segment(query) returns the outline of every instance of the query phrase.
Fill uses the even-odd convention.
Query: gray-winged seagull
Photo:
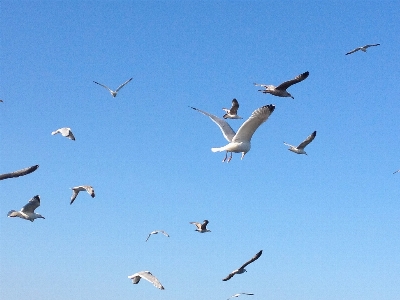
[[[154,230],[156,231],[151,231],[153,232],[149,233],[147,238],[146,241],[147,242],[150,236],[154,234],[162,233],[163,234],[167,237],[169,237],[168,233],[164,232],[166,231],[160,230]]]
[[[254,83],[254,85],[264,87],[264,90],[258,90],[265,94],[267,93],[271,94],[275,96],[284,97],[291,97],[293,100],[294,98],[291,94],[286,91],[286,89],[295,84],[300,82],[304,80],[309,76],[309,72],[307,71],[295,77],[294,79],[284,82],[277,86],[271,85],[262,84]]]
[[[102,84],[95,81],[92,81],[95,83],[105,88],[110,92],[113,97],[116,97],[119,90],[132,80],[134,78],[131,78],[129,79],[118,87],[115,91],[112,90],[108,87]]]
[[[72,204],[76,198],[79,192],[82,191],[87,191],[91,196],[93,198],[95,197],[95,193],[93,188],[92,186],[84,185],[83,186],[79,186],[71,188],[73,192],[71,198],[70,204]]]
[[[242,153],[241,160],[245,155],[246,153],[250,151],[251,145],[251,139],[254,133],[262,123],[266,121],[275,108],[276,107],[271,104],[259,108],[255,110],[252,114],[241,126],[236,134],[230,126],[225,120],[221,119],[216,116],[206,112],[193,107],[190,108],[196,110],[209,117],[212,121],[218,125],[222,133],[225,138],[229,143],[225,146],[218,148],[211,148],[211,152],[221,152],[226,151],[226,155],[222,162],[228,161],[229,163],[232,158],[232,153]],[[232,152],[229,158],[227,158],[228,152]]]
[[[197,231],[201,233],[210,232],[212,232],[206,228],[206,227],[209,222],[208,220],[204,220],[203,223],[194,222],[190,222],[190,224],[193,224],[198,228],[194,231]]]
[[[237,100],[237,99],[234,98],[232,101],[232,105],[230,109],[225,108],[221,108],[227,113],[222,117],[225,119],[244,119],[236,114],[239,108],[239,104]]]
[[[231,296],[231,297],[226,300],[229,300],[230,298],[239,297],[241,295],[255,295],[252,293],[238,293]]]
[[[0,180],[8,179],[11,178],[15,178],[21,176],[27,175],[35,171],[39,166],[40,165],[36,165],[34,166],[28,167],[23,169],[8,173],[2,174],[0,176]]]
[[[310,135],[301,143],[296,147],[285,142],[283,143],[287,146],[289,146],[288,150],[298,154],[307,154],[304,150],[304,149],[307,145],[313,141],[316,136],[316,131],[315,131]]]
[[[131,279],[133,284],[138,284],[141,278],[142,278],[150,282],[156,287],[159,289],[164,290],[164,288],[157,278],[150,272],[148,271],[141,271],[127,277],[130,279]]]
[[[51,133],[53,135],[60,133],[61,133],[61,135],[68,138],[72,140],[75,140],[75,138],[70,128],[66,127],[62,128],[56,130]]]
[[[230,273],[227,277],[222,280],[225,281],[226,281],[233,277],[236,274],[241,274],[245,272],[247,272],[245,268],[245,267],[259,258],[262,254],[262,250],[261,250],[252,258],[244,264],[238,269],[237,269]]]
[[[37,218],[41,218],[45,219],[43,216],[34,212],[36,208],[40,206],[40,197],[41,196],[37,195],[32,198],[29,201],[25,206],[24,205],[20,211],[10,210],[7,215],[9,217],[17,217],[28,220],[32,222]]]
[[[381,44],[377,43],[379,44],[368,44],[364,46],[358,47],[345,54],[346,55],[347,55],[351,54],[360,50],[364,52],[368,51],[367,50],[367,48],[375,46],[379,46]]]

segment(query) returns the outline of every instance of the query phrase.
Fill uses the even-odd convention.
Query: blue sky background
[[[225,299],[237,292],[255,293],[252,299],[400,299],[400,175],[391,173],[400,168],[398,119],[400,86],[399,21],[400,4],[395,1],[320,2],[242,1],[138,1],[134,2],[22,1],[2,1],[0,15],[1,48],[0,121],[1,155],[0,174],[39,164],[39,169],[31,175],[0,182],[0,288],[3,299],[58,299],[155,299],[176,300]],[[225,153],[212,153],[209,148],[224,146],[226,142],[216,125],[203,115],[187,107],[191,105],[222,117],[222,107],[230,106],[233,97],[240,102],[239,114],[246,118],[257,108],[271,103],[276,106],[274,113],[253,135],[251,150],[242,161],[237,153],[229,164],[220,163]],[[252,82],[277,85],[306,71],[311,73],[306,80],[288,89],[295,99],[260,94]],[[10,209],[20,209],[35,194],[41,195],[41,206],[36,210],[47,218],[33,222],[5,217]],[[166,288],[161,292],[146,281],[134,286],[126,276],[142,270],[150,270]],[[299,144],[315,129],[318,137],[306,148],[308,156],[292,154],[282,142]],[[223,283],[223,278],[262,249],[263,255],[247,268],[248,272]],[[83,192],[70,206],[71,186],[91,184],[97,193],[95,199]],[[132,76],[132,81],[114,98],[94,80],[115,88]],[[211,233],[199,234],[189,222],[208,219]],[[74,142],[50,132],[61,127],[71,127],[76,138]],[[381,43],[379,47],[345,56],[346,52],[368,43]],[[156,229],[166,230],[172,237],[156,235],[145,242],[148,233]],[[232,119],[230,124],[236,131],[243,122]]]

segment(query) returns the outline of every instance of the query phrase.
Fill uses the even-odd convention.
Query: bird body
[[[149,233],[147,238],[146,241],[147,243],[147,241],[150,237],[151,235],[161,233],[168,237],[169,237],[168,233],[164,232],[166,231],[160,230],[154,230],[156,231],[151,231],[153,232]]]
[[[239,268],[231,272],[227,277],[222,280],[225,281],[226,281],[230,279],[235,275],[237,274],[241,274],[248,271],[245,268],[245,267],[259,258],[262,254],[262,250],[261,250],[252,258],[244,264]]]
[[[91,196],[93,198],[95,197],[95,193],[93,188],[92,186],[84,185],[83,186],[79,186],[71,188],[73,191],[71,198],[70,204],[72,204],[75,200],[77,196],[80,191],[87,191]]]
[[[75,138],[70,128],[66,127],[62,128],[56,130],[51,133],[53,135],[60,133],[61,133],[61,135],[68,138],[72,140],[75,140]]]
[[[237,115],[238,107],[239,109],[239,104],[237,100],[235,99],[232,100],[232,105],[230,109],[225,108],[221,108],[227,113],[222,117],[225,119],[243,119],[243,118]]]
[[[204,220],[203,223],[194,222],[190,222],[190,224],[193,224],[198,228],[194,231],[197,231],[201,233],[210,232],[212,232],[206,228],[206,227],[209,222],[208,220]]]
[[[130,279],[131,279],[133,284],[138,284],[141,278],[142,278],[150,282],[156,287],[159,289],[164,290],[164,288],[157,278],[150,272],[148,271],[141,271],[127,277]]]
[[[105,88],[109,91],[112,96],[112,97],[116,97],[118,92],[120,92],[118,91],[133,79],[134,78],[131,78],[129,79],[118,87],[115,91],[104,85],[95,81],[92,81],[95,83]]]
[[[285,142],[283,143],[287,146],[289,146],[288,150],[298,154],[307,154],[304,150],[304,149],[307,145],[313,141],[316,135],[316,131],[315,131],[310,135],[301,143],[296,147]]]
[[[359,47],[356,48],[352,50],[345,54],[346,55],[348,55],[361,50],[361,51],[366,52],[367,52],[367,48],[375,46],[379,46],[381,44],[367,44],[367,45]]]
[[[10,210],[7,215],[9,217],[17,217],[28,220],[32,222],[37,218],[41,218],[45,219],[43,216],[34,212],[36,208],[40,206],[40,197],[41,196],[37,195],[32,198],[29,201],[25,206],[24,205],[20,211]]]
[[[258,90],[265,94],[269,93],[275,96],[282,97],[291,97],[293,100],[294,98],[291,94],[286,91],[286,89],[295,84],[300,82],[304,80],[309,76],[309,72],[307,71],[295,77],[294,79],[284,82],[277,86],[271,85],[262,84],[254,83],[254,85],[264,87],[264,89],[262,90]]]
[[[229,163],[232,158],[232,153],[242,153],[241,160],[246,153],[250,151],[251,145],[250,141],[254,133],[262,123],[266,121],[275,108],[276,107],[271,104],[259,108],[255,110],[252,114],[241,126],[236,134],[227,122],[223,119],[221,119],[216,116],[204,111],[200,110],[196,108],[192,107],[191,108],[198,111],[203,114],[209,117],[212,121],[218,125],[222,133],[225,138],[229,143],[223,147],[217,148],[211,148],[211,151],[216,152],[221,152],[226,151],[226,155],[222,162],[228,161]],[[226,157],[229,151],[231,154],[229,158]]]

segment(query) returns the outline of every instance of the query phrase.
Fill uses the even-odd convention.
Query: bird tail
[[[222,148],[211,148],[211,151],[214,152],[221,152],[225,150]]]
[[[57,131],[54,131],[50,134],[54,135],[57,134]]]

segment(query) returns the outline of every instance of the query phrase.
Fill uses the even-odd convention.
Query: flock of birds
[[[233,153],[242,153],[241,160],[250,151],[251,145],[251,139],[256,130],[267,120],[276,107],[272,104],[263,106],[253,111],[251,115],[240,127],[236,133],[231,127],[225,119],[244,119],[238,115],[239,104],[238,100],[233,98],[231,108],[222,108],[226,112],[221,119],[214,115],[194,107],[188,106],[193,109],[209,117],[220,129],[228,144],[218,148],[210,148],[214,152],[226,152],[223,162],[230,162],[232,158]],[[305,80],[309,75],[308,71],[297,76],[293,79],[286,81],[277,86],[271,85],[254,83],[253,85],[263,87],[259,91],[265,94],[269,94],[280,97],[288,97],[295,98],[286,90],[291,86]],[[18,217],[32,222],[36,219],[40,218],[45,219],[41,214],[34,212],[40,205],[40,195],[35,195],[19,211],[13,210],[9,211],[7,217]],[[165,289],[158,279],[149,271],[141,271],[127,277],[135,284],[138,284],[142,278],[150,282],[157,288],[163,290]],[[308,154],[303,150],[315,139],[317,131],[314,131],[303,141],[298,146],[294,146],[285,142],[284,143],[289,150],[297,154]],[[9,173],[0,174],[0,180],[27,175],[37,170],[39,165],[26,168]],[[242,274],[247,272],[245,268],[250,264],[257,260],[262,254],[262,250],[241,266],[230,273],[222,280],[227,281],[237,274]],[[89,185],[80,185],[72,188],[72,195],[70,201],[70,205],[74,202],[80,191],[86,191],[92,198],[96,197],[93,187]],[[64,127],[56,130],[51,133],[53,135],[60,133],[62,136],[74,141],[75,137],[70,128]],[[189,222],[196,227],[195,231],[202,233],[212,232],[207,227],[209,221],[204,219],[203,223],[195,222]],[[116,97],[120,90],[134,78],[130,78],[118,87],[115,91],[104,85],[93,80],[93,82],[103,87],[109,91],[112,97]],[[360,51],[366,52],[369,47],[379,46],[381,44],[369,44],[354,49],[345,54],[348,55]],[[160,233],[169,238],[169,234],[163,230],[154,230],[147,235],[146,243],[151,236]],[[242,295],[255,295],[252,293],[238,293],[231,296],[230,298],[238,297]],[[400,170],[396,170],[393,174],[400,172]]]

